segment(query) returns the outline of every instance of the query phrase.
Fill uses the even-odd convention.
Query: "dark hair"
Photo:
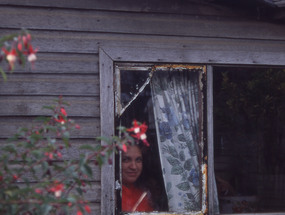
[[[139,187],[139,188],[147,191],[150,192],[151,198],[151,203],[154,210],[160,211],[164,210],[168,211],[168,207],[169,206],[165,205],[165,199],[163,199],[163,196],[165,196],[164,191],[165,190],[161,187],[163,186],[158,179],[154,176],[154,172],[158,172],[158,171],[155,167],[154,162],[155,162],[152,156],[151,147],[146,147],[143,143],[139,143],[138,146],[142,153],[143,161],[143,165],[142,172],[140,176],[135,183],[135,186]]]

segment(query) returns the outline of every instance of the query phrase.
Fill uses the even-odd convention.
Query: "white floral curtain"
[[[202,99],[200,83],[200,78],[202,73],[202,69],[185,69],[181,71],[176,70],[172,71],[155,71],[151,81],[152,94],[157,134],[158,134],[158,142],[165,186],[168,199],[169,211],[183,212],[184,211],[201,211],[202,199],[202,189],[201,172],[200,168],[201,164],[202,128]]]

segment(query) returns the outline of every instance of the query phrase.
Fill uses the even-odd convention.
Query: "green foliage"
[[[66,160],[63,157],[65,151],[73,147],[69,141],[72,133],[75,129],[80,129],[80,126],[76,124],[74,120],[68,118],[64,106],[68,104],[60,97],[53,106],[44,106],[43,108],[52,111],[51,117],[40,117],[36,119],[35,126],[28,128],[20,128],[16,134],[8,140],[4,146],[1,146],[0,155],[0,214],[19,215],[17,214],[30,215],[37,214],[41,215],[48,214],[70,214],[71,211],[77,210],[77,214],[90,213],[91,211],[85,198],[87,190],[86,185],[91,185],[94,175],[92,166],[96,165],[100,167],[105,163],[113,164],[109,157],[113,152],[118,153],[119,150],[127,151],[127,145],[136,143],[141,139],[145,144],[149,144],[144,139],[147,126],[136,122],[130,131],[124,127],[118,127],[119,136],[105,137],[99,137],[94,140],[94,145],[84,145],[79,148],[81,155],[75,159]],[[7,71],[13,71],[16,63],[23,65],[28,61],[32,64],[36,59],[35,53],[38,51],[33,48],[31,42],[31,36],[26,30],[18,35],[10,35],[0,38],[0,63],[5,61],[8,66]],[[0,67],[0,72],[5,81],[7,80],[6,71]],[[139,134],[133,134],[134,128],[142,130]]]
[[[60,97],[54,106],[44,107],[52,111],[51,117],[41,117],[33,128],[20,128],[16,134],[1,148],[0,161],[0,214],[68,214],[75,209],[79,211],[89,211],[88,203],[85,199],[86,185],[93,180],[94,175],[92,166],[96,165],[100,166],[108,161],[111,164],[109,157],[111,153],[116,152],[123,149],[123,145],[134,144],[135,142],[134,138],[129,135],[126,128],[120,128],[120,137],[116,136],[110,138],[104,137],[100,137],[95,140],[93,145],[84,145],[80,147],[82,153],[77,159],[65,160],[63,158],[64,151],[73,147],[69,141],[71,132],[80,127],[73,120],[69,119],[63,105],[64,103]],[[103,141],[104,145],[100,145],[101,141]]]

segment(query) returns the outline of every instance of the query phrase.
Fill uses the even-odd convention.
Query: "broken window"
[[[117,117],[116,124],[130,127],[133,119],[144,122],[149,126],[147,135],[150,146],[143,154],[142,172],[140,176],[144,189],[150,192],[151,196],[151,207],[153,211],[187,212],[192,211],[205,213],[206,209],[206,185],[205,136],[206,132],[203,126],[205,125],[203,116],[205,104],[205,98],[204,94],[205,90],[205,67],[201,66],[177,65],[139,65],[117,64],[115,70],[116,80],[116,90],[115,95],[116,101],[116,111]],[[117,180],[122,182],[122,175],[120,169],[131,156],[123,155],[123,160],[121,160],[121,166],[117,164]],[[124,204],[119,200],[118,205],[119,211],[124,211]],[[140,153],[134,157],[134,161],[140,158]],[[139,199],[140,195],[133,195],[133,198]],[[122,194],[120,189],[118,193],[120,198]],[[133,212],[131,209],[124,212]],[[123,177],[123,187],[124,185],[124,175]],[[146,193],[146,197],[141,198],[148,198]],[[137,165],[141,168],[140,164]]]
[[[244,68],[214,67],[214,87],[213,91],[214,99],[214,142],[215,164],[215,173],[217,181],[220,206],[221,213],[268,213],[277,212],[284,214],[285,210],[285,96],[285,73],[284,69],[274,68]]]

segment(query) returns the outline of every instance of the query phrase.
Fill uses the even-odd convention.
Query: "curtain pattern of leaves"
[[[202,70],[196,69],[188,69],[180,71],[155,71],[151,83],[153,101],[160,156],[163,173],[164,181],[168,199],[169,211],[183,212],[184,211],[201,211],[201,172],[200,168],[201,160],[201,150],[200,146],[202,137],[201,136],[201,102],[202,98],[199,83]]]

